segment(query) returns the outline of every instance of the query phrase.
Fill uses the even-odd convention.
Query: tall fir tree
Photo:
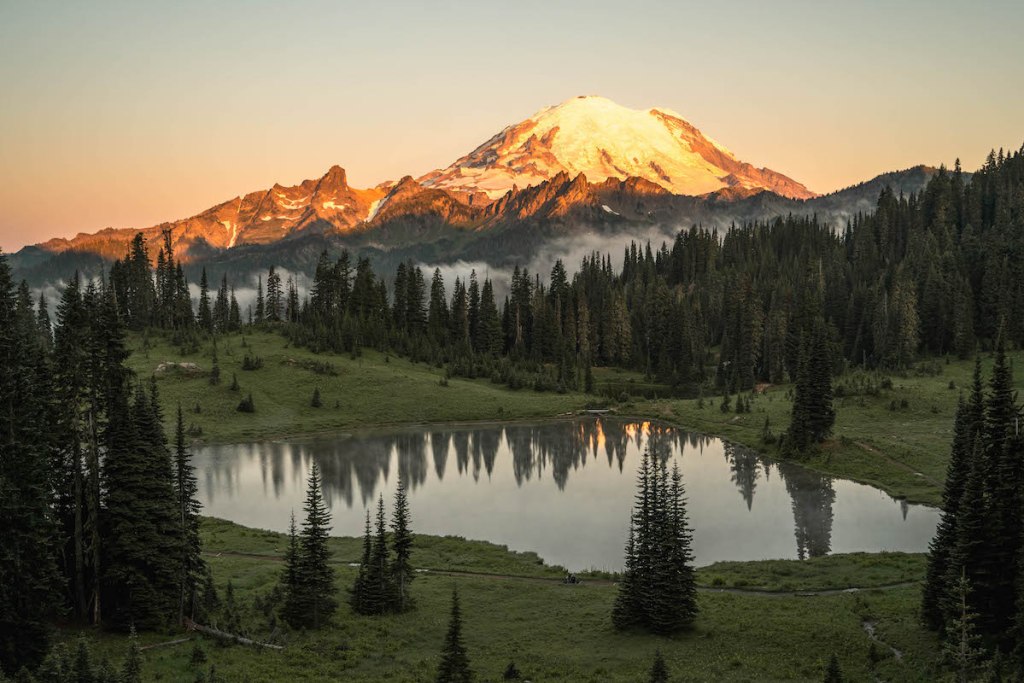
[[[47,436],[51,430],[50,392],[52,388],[36,321],[30,310],[18,312],[6,256],[0,251],[0,526],[3,530],[3,541],[0,545],[0,671],[18,671],[22,666],[35,667],[45,654],[50,636],[50,620],[58,614],[60,584],[56,561],[57,528],[52,514],[51,467],[54,461],[53,443]]]
[[[413,543],[413,537],[410,527],[411,523],[406,488],[404,479],[400,474],[395,495],[393,520],[391,524],[392,534],[392,545],[394,552],[394,559],[391,565],[391,572],[395,595],[394,604],[395,611],[404,612],[411,608],[413,603],[408,593],[410,585],[415,575],[411,562],[411,554]]]
[[[457,591],[453,589],[449,624],[442,651],[435,683],[471,683],[474,677],[462,636],[462,620],[459,599]]]
[[[363,614],[373,614],[375,610],[368,600],[368,577],[372,553],[372,538],[370,514],[368,509],[366,515],[361,559],[356,578],[350,592],[349,604],[356,613]]]
[[[214,328],[214,319],[209,296],[209,285],[206,270],[204,267],[201,272],[200,281],[200,294],[198,304],[197,322],[200,328],[206,332],[213,332]]]
[[[107,450],[103,465],[104,488],[107,492],[104,514],[103,574],[105,617],[111,625],[125,628],[133,624],[140,629],[151,629],[165,624],[177,614],[180,592],[180,563],[182,539],[180,532],[178,508],[174,495],[172,466],[159,417],[145,391],[140,387],[135,393],[134,401],[129,405],[125,389],[116,397],[107,431]]]
[[[383,496],[379,496],[375,524],[375,534],[373,540],[371,553],[366,576],[365,603],[371,614],[382,614],[388,611],[393,595],[393,587],[389,563],[389,554]]]
[[[181,536],[181,548],[179,574],[179,621],[185,617],[196,618],[199,588],[206,569],[202,554],[200,534],[200,519],[201,505],[197,498],[198,486],[186,439],[182,407],[178,404],[177,411],[175,433],[174,468],[174,493],[177,511],[179,532]]]
[[[669,475],[665,462],[648,450],[644,455],[638,470],[636,504],[632,515],[623,575],[612,611],[612,623],[618,630],[639,627],[661,634],[670,634],[691,626],[697,615],[696,589],[691,546],[692,540],[685,509],[685,496],[681,474],[676,466]]]
[[[319,628],[332,616],[337,606],[335,596],[337,591],[334,581],[334,570],[329,563],[330,554],[327,544],[330,527],[330,516],[323,499],[321,478],[319,466],[314,462],[308,480],[306,502],[304,506],[305,517],[303,521],[300,536],[299,585],[303,593],[303,604],[305,608],[304,625]]]
[[[288,536],[289,541],[284,560],[284,569],[282,573],[281,580],[284,596],[282,615],[286,623],[295,626],[302,626],[307,610],[305,595],[301,581],[301,557],[297,530],[294,512],[291,513]]]
[[[323,499],[321,478],[319,466],[314,464],[311,471],[308,487],[306,504],[304,508],[306,515],[301,533],[303,554],[302,561],[303,581],[310,589],[314,628],[319,628],[322,622],[330,617],[336,609],[334,571],[329,564],[329,551],[327,544],[330,528],[330,516]]]
[[[921,614],[926,625],[933,630],[942,630],[945,613],[942,606],[943,597],[947,589],[947,569],[956,541],[957,517],[967,478],[970,469],[969,454],[972,442],[967,406],[961,397],[958,405],[954,425],[954,436],[947,469],[942,501],[942,511],[935,535],[930,542],[925,582],[922,594]]]

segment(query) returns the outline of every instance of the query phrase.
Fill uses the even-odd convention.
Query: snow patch
[[[619,216],[620,214],[612,209],[607,205],[602,205],[602,209],[606,212],[613,215]]]
[[[280,201],[278,202],[285,210],[296,210],[304,208],[308,203],[311,195],[295,199],[288,198],[286,195],[280,192],[275,192],[275,194]]]
[[[333,200],[329,200],[322,203],[321,205],[323,209],[332,209],[340,211],[348,208],[348,204],[336,204]]]
[[[367,223],[373,219],[386,202],[387,197],[386,197],[373,201],[370,206],[366,220]]]
[[[232,248],[235,244],[237,240],[237,226],[234,222],[227,220],[223,220],[219,222],[224,226],[226,230],[230,230],[231,234],[228,243],[228,248]]]

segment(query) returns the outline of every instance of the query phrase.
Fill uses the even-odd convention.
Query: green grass
[[[892,389],[881,389],[878,395],[837,396],[835,403],[837,417],[833,440],[823,445],[819,453],[800,460],[801,464],[824,473],[869,484],[912,502],[936,505],[940,504],[957,400],[960,393],[969,391],[974,365],[972,360],[936,364],[941,373],[934,375],[849,373],[833,381],[836,386],[853,383],[858,378],[891,379]],[[628,403],[620,409],[623,414],[658,418],[681,428],[715,435],[752,447],[772,457],[779,457],[776,447],[763,445],[762,432],[767,416],[772,431],[778,436],[787,428],[791,409],[790,384],[769,387],[754,399],[751,414],[721,413],[719,397],[706,398],[702,408],[699,400],[639,400]],[[1008,354],[1014,365],[1024,364],[1024,351]],[[987,383],[992,361],[987,355],[983,360],[983,371]],[[1018,373],[1015,381],[1017,389],[1024,389],[1024,375]]]
[[[670,638],[613,631],[609,617],[616,588],[608,581],[586,581],[574,587],[549,580],[556,570],[539,565],[530,555],[512,554],[490,544],[418,536],[415,558],[420,567],[436,561],[453,571],[494,571],[525,578],[418,574],[412,589],[418,609],[402,616],[358,617],[343,604],[330,627],[317,632],[283,634],[284,652],[262,651],[199,639],[210,660],[200,668],[190,665],[191,643],[143,652],[145,680],[193,682],[197,672],[213,663],[225,681],[430,681],[435,672],[446,625],[451,590],[457,587],[463,606],[465,640],[478,680],[496,680],[512,659],[532,681],[642,681],[656,650],[662,650],[676,681],[728,681],[819,680],[829,654],[836,652],[848,680],[871,680],[873,672],[886,681],[937,681],[935,638],[920,628],[915,616],[920,592],[914,587],[810,597],[702,592],[699,598],[701,613],[693,631]],[[231,580],[252,637],[265,638],[271,630],[266,617],[252,606],[253,597],[269,593],[279,577],[284,536],[206,519],[202,534],[215,579],[221,590]],[[824,587],[832,567],[858,566],[873,582],[888,583],[891,576],[920,576],[921,562],[911,556],[875,557],[857,554],[807,562],[731,563],[702,570],[724,576],[783,576],[785,567],[807,587]],[[355,569],[346,564],[359,542],[355,539],[331,539],[340,595],[353,581]],[[125,650],[124,636],[106,633],[88,633],[102,655],[116,662]],[[882,659],[872,668],[868,655],[871,642],[863,628],[864,621],[874,622],[880,638],[903,653],[898,662],[887,647],[877,646]],[[142,634],[143,645],[180,637],[180,631]]]
[[[279,334],[257,333],[219,338],[218,355],[222,383],[211,387],[207,375],[212,365],[212,347],[208,342],[197,353],[185,355],[161,336],[150,336],[147,350],[141,337],[133,336],[128,342],[133,351],[127,362],[140,378],[150,378],[162,362],[196,363],[202,371],[194,376],[180,371],[165,372],[157,377],[167,424],[171,425],[179,402],[186,412],[186,424],[200,427],[205,442],[235,442],[362,427],[402,424],[549,418],[580,409],[588,399],[582,394],[539,393],[530,389],[512,391],[486,380],[451,379],[442,387],[444,370],[366,349],[356,360],[346,355],[315,354],[303,348],[289,347]],[[263,358],[263,368],[251,372],[240,369],[246,353]],[[337,372],[336,376],[318,374],[306,366],[315,362],[329,362]],[[257,412],[249,414],[236,411],[240,399],[251,392]],[[313,392],[318,386],[324,406],[313,409],[310,404]],[[230,391],[232,374],[237,376],[240,392]],[[192,412],[198,402],[201,413]]]
[[[566,574],[564,568],[546,565],[536,553],[511,551],[505,546],[482,541],[466,540],[458,537],[418,535],[412,562],[418,567],[439,571],[454,571],[512,575],[541,578],[560,579]],[[276,532],[248,528],[229,521],[213,518],[203,518],[203,550],[209,556],[236,554],[279,560],[283,558],[287,544],[287,537]],[[362,538],[332,537],[329,542],[333,562],[345,565],[359,561],[362,553]]]
[[[895,552],[837,554],[803,560],[767,560],[752,562],[719,562],[697,570],[698,582],[703,586],[757,590],[771,592],[820,591],[873,588],[921,581],[925,571],[926,555]]]

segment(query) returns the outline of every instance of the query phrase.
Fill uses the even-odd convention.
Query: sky
[[[991,148],[1018,148],[1024,140],[1024,2],[1014,1],[790,2],[569,1],[289,2],[181,0],[171,3],[0,0],[0,249],[11,251],[43,240],[111,227],[142,227],[186,217],[246,192],[321,176],[333,163],[346,168],[351,186],[364,187],[446,166],[506,126],[578,94],[599,94],[631,108],[665,107],[676,111],[745,161],[782,172],[818,192],[831,192],[889,170],[961,160],[966,169],[976,168]]]

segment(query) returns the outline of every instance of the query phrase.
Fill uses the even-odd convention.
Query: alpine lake
[[[790,462],[770,460],[745,447],[652,422],[589,417],[557,421],[459,426],[428,426],[196,448],[194,459],[203,513],[252,527],[286,532],[292,512],[301,520],[308,473],[315,462],[322,472],[324,497],[332,516],[332,535],[362,536],[368,510],[372,517],[381,494],[389,513],[399,476],[406,482],[414,532],[490,541],[518,551],[534,551],[547,563],[573,570],[621,570],[631,508],[634,504],[637,469],[646,448],[682,471],[696,565],[701,566],[724,560],[799,559],[841,552],[926,551],[939,519],[939,510],[897,500],[870,486],[823,475]]]

